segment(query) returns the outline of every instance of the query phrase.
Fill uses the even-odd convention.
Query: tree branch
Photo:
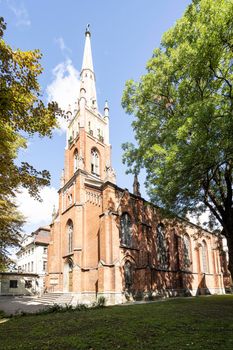
[[[210,63],[209,67],[211,71],[212,71],[214,75],[217,79],[225,81],[225,83],[229,86],[230,90],[229,98],[230,97],[231,99],[232,95],[232,85],[225,77],[217,75],[217,74]],[[219,69],[221,73],[223,72]]]

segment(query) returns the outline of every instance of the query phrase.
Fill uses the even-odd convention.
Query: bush
[[[98,296],[97,303],[97,307],[105,307],[106,305],[106,298],[104,296],[100,296],[99,298]]]
[[[0,319],[2,319],[6,317],[5,313],[3,312],[5,311],[0,310]]]

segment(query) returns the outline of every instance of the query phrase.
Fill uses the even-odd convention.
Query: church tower
[[[91,42],[91,33],[88,25],[85,34],[85,43],[82,67],[80,78],[80,89],[77,104],[77,108],[74,112],[73,116],[71,112],[67,112],[68,118],[67,139],[65,159],[65,165],[64,174],[62,180],[62,187],[75,175],[78,175],[80,170],[87,175],[89,179],[96,182],[96,185],[104,181],[109,180],[115,181],[111,165],[111,147],[109,143],[109,108],[106,100],[105,104],[103,116],[98,109],[96,90],[96,82],[92,59]]]
[[[93,65],[91,46],[91,32],[88,24],[85,34],[85,43],[82,67],[80,75],[80,90],[77,94],[76,110],[74,112],[68,111],[67,116],[68,121],[65,152],[65,162],[59,192],[59,210],[51,226],[51,242],[49,248],[47,286],[49,290],[56,291],[80,293],[94,288],[90,287],[91,280],[96,280],[97,268],[99,260],[98,243],[99,218],[102,212],[102,187],[104,183],[109,182],[114,184],[116,180],[115,174],[111,164],[111,146],[109,142],[109,108],[106,100],[103,115],[98,108],[96,89],[96,80]],[[91,291],[96,294],[96,289]]]

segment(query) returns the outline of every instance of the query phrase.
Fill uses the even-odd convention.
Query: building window
[[[31,262],[31,272],[33,272],[33,262]]]
[[[123,213],[120,220],[121,238],[121,244],[130,247],[132,244],[132,228],[130,215],[127,213]]]
[[[25,283],[25,288],[30,289],[28,288],[32,288],[32,281],[30,280],[26,280]]]
[[[191,264],[191,256],[190,241],[189,237],[186,233],[183,238],[183,262],[184,268],[189,269]]]
[[[10,280],[10,286],[8,287],[13,288],[17,288],[18,286],[18,281],[16,280]]]
[[[126,261],[126,262],[124,266],[124,272],[125,284],[125,288],[126,290],[130,290],[133,284],[133,272],[132,263],[131,265],[130,261]]]
[[[74,154],[74,171],[75,173],[78,168],[78,151],[79,150],[75,149]]]
[[[157,259],[159,267],[164,269],[168,268],[168,254],[167,243],[165,235],[165,229],[164,225],[160,223],[160,224],[157,225],[157,241],[156,239],[157,247]]]
[[[43,271],[46,271],[47,269],[47,261],[43,261]]]
[[[68,202],[69,206],[71,206],[73,201],[72,198],[72,194],[68,194]]]
[[[69,220],[67,224],[67,228],[68,244],[68,253],[71,253],[73,250],[73,224],[72,220]]]
[[[99,176],[100,171],[99,160],[99,155],[96,149],[92,149],[91,152],[91,173]]]
[[[208,260],[207,245],[205,241],[202,241],[201,252],[202,250],[202,269],[204,273],[208,273],[209,271],[208,264]]]
[[[28,272],[30,272],[30,261],[28,264]]]
[[[43,253],[46,254],[47,254],[47,247],[44,247],[43,249]]]

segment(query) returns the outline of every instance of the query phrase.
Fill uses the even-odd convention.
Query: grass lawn
[[[89,310],[58,312],[47,314],[13,317],[9,321],[0,324],[0,349],[19,349],[28,350],[38,349],[42,350],[49,349],[73,350],[78,349],[100,350],[123,349],[135,350],[140,349],[180,349],[219,349],[233,349],[233,295],[215,296],[175,299],[152,303],[129,306],[116,306]]]

